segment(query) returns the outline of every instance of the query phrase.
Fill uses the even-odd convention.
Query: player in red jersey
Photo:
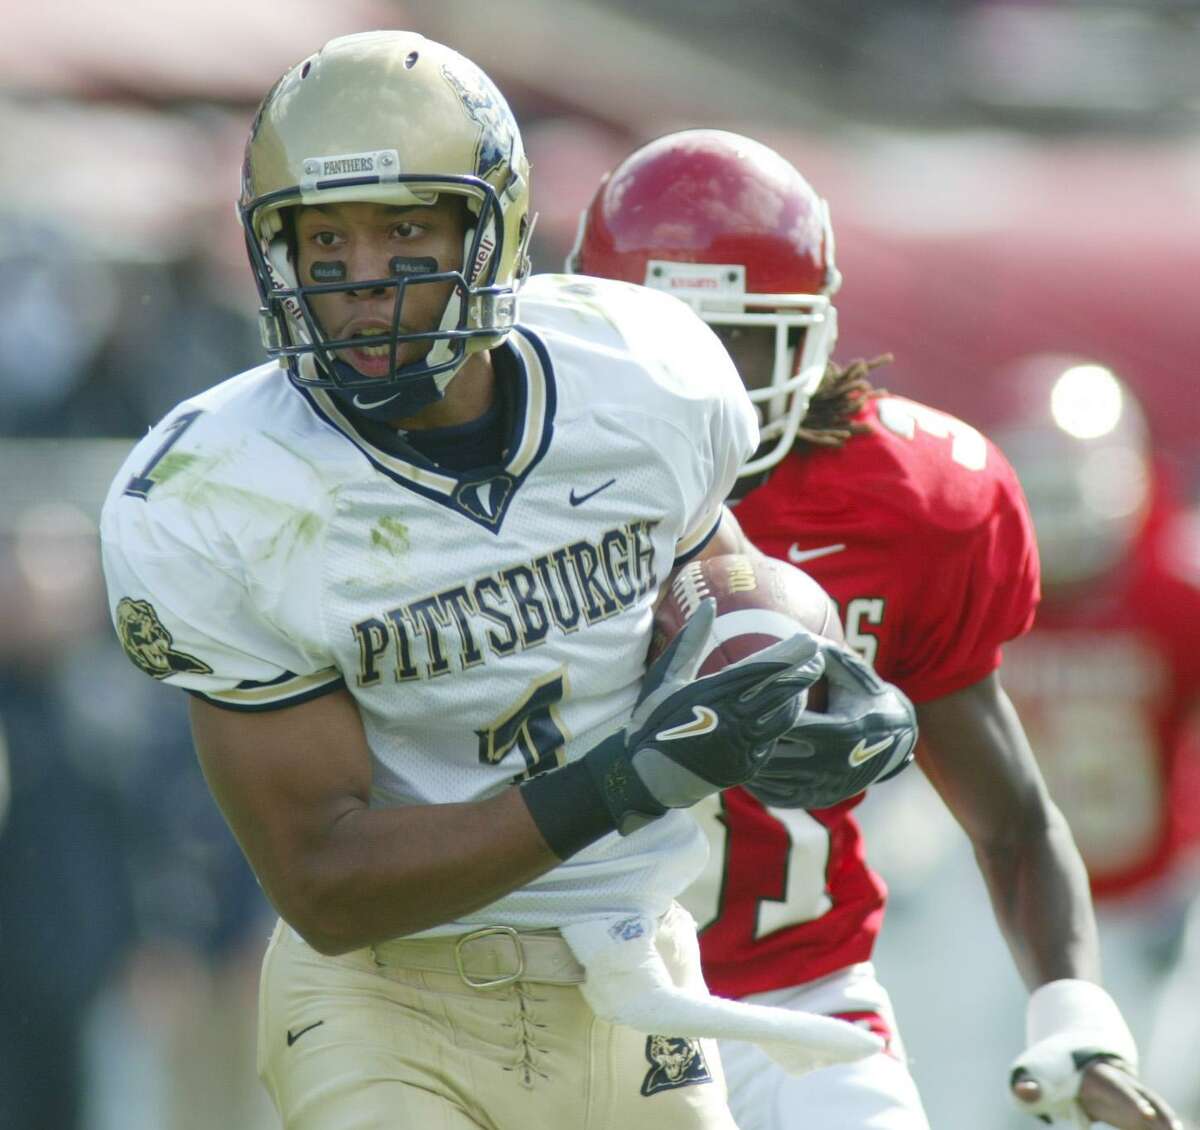
[[[719,131],[694,130],[659,139],[632,154],[604,181],[584,216],[569,269],[667,289],[691,302],[725,341],[760,412],[761,446],[743,468],[738,519],[761,550],[806,568],[839,602],[848,641],[918,704],[924,770],[970,838],[1015,960],[1030,990],[1027,1048],[1014,1064],[1013,1087],[1030,1112],[1085,1124],[1100,1117],[1120,1129],[1176,1127],[1175,1115],[1136,1078],[1136,1050],[1115,1004],[1099,986],[1094,921],[1083,867],[1063,818],[1050,799],[1014,711],[997,678],[1003,644],[1029,628],[1039,591],[1033,532],[1016,478],[997,450],[975,429],[931,408],[872,390],[864,362],[840,369],[828,360],[837,334],[832,296],[839,285],[827,208],[792,166],[756,141]],[[788,797],[752,786],[725,792],[707,814],[714,856],[689,902],[699,921],[705,973],[715,992],[839,1016],[868,1026],[890,1038],[890,1054],[798,1079],[786,1077],[741,1045],[722,1046],[733,1108],[743,1130],[830,1126],[923,1130],[929,1126],[906,1068],[889,1001],[869,962],[886,892],[867,865],[852,800],[817,812],[791,807]]]
[[[1104,366],[1070,357],[1036,356],[1006,371],[997,383],[997,435],[1024,483],[1041,550],[1044,596],[1035,630],[1018,645],[1010,691],[1020,707],[1044,772],[1073,830],[1098,901],[1116,901],[1153,887],[1170,876],[1200,837],[1200,790],[1193,748],[1200,698],[1200,548],[1194,516],[1176,501],[1170,471],[1154,464],[1142,410],[1126,386]],[[1122,756],[1102,756],[1114,745]]]
[[[987,411],[994,418],[997,436],[1025,485],[1041,548],[1044,595],[1036,627],[1011,650],[1009,684],[1043,770],[1081,849],[1095,896],[1102,957],[1113,989],[1127,1003],[1130,1025],[1143,1048],[1145,1077],[1200,1115],[1200,1088],[1193,1055],[1200,1031],[1195,1015],[1195,991],[1181,988],[1200,975],[1200,962],[1185,958],[1167,975],[1183,909],[1196,892],[1196,866],[1200,835],[1200,533],[1197,517],[1177,501],[1170,469],[1154,462],[1141,408],[1126,386],[1105,367],[1078,358],[1036,355],[1005,371],[991,386]]]

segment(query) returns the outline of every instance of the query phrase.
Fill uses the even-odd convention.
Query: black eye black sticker
[[[310,268],[310,274],[313,281],[319,283],[339,282],[345,280],[347,276],[347,270],[344,261],[315,261]]]
[[[412,257],[396,256],[391,259],[389,264],[390,274],[395,277],[407,277],[419,275],[437,273],[439,268],[437,258],[429,257]]]

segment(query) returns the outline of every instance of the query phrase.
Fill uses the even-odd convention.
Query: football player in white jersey
[[[730,1033],[756,1038],[794,1070],[863,1057],[881,1044],[850,1024],[713,1000],[702,985],[693,923],[672,901],[703,865],[704,837],[683,807],[754,775],[784,731],[801,730],[836,772],[868,725],[894,738],[879,775],[904,766],[916,737],[909,703],[878,684],[839,720],[803,713],[804,689],[845,655],[804,633],[705,679],[696,679],[713,611],[707,604],[648,672],[644,668],[655,599],[679,562],[745,545],[721,503],[758,438],[754,412],[721,344],[682,302],[624,284],[549,276],[525,287],[529,173],[514,119],[490,79],[460,55],[411,33],[377,32],[336,39],[286,73],[262,102],[247,148],[241,208],[271,362],[181,404],[135,448],[112,486],[102,518],[105,569],[116,628],[129,657],[149,675],[190,691],[195,743],[211,789],[281,919],[262,968],[259,1070],[288,1127],[733,1126],[712,1039]]]

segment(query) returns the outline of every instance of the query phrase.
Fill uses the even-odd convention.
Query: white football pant
[[[857,1062],[825,1068],[798,1077],[787,1074],[756,1046],[741,1041],[722,1041],[720,1047],[733,1113],[741,1130],[930,1130],[915,1084],[907,1068],[889,997],[877,980],[872,965],[864,962],[802,987],[747,996],[748,1001],[850,1018],[889,1040],[888,1051]]]

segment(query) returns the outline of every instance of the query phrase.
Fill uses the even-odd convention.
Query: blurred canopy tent
[[[92,99],[126,98],[147,101],[199,100],[255,104],[279,74],[322,42],[347,31],[385,25],[404,14],[398,6],[373,0],[340,0],[336,5],[316,0],[207,0],[202,4],[148,0],[40,0],[36,3],[13,5],[5,13],[5,34],[0,39],[0,87]]]
[[[380,0],[256,0],[253,4],[216,0],[197,5],[179,0],[131,0],[116,6],[105,0],[46,0],[6,13],[5,35],[0,41],[0,88],[90,99],[124,98],[152,102],[199,101],[255,104],[278,75],[330,37],[379,27],[410,27],[455,46],[489,72],[511,99],[527,95],[620,122],[669,123],[702,106],[731,120],[784,115],[795,120],[811,114],[811,103],[791,84],[782,89],[770,78],[730,61],[718,44],[695,45],[675,32],[659,31],[602,3],[511,0],[501,21],[475,2],[403,3]]]

